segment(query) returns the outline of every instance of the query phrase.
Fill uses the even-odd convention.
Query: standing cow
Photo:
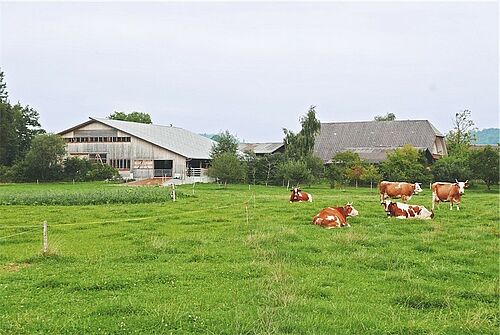
[[[289,198],[290,203],[295,202],[301,202],[305,201],[312,202],[312,195],[306,192],[302,192],[300,188],[294,187],[296,188],[291,189],[291,193],[290,200]]]
[[[423,206],[415,205],[410,205],[397,202],[393,202],[390,200],[386,200],[381,204],[384,205],[384,209],[388,216],[395,217],[401,219],[410,219],[414,218],[419,219],[432,219],[434,216],[434,212],[430,211]]]
[[[468,187],[468,179],[464,182],[459,182],[457,179],[455,183],[441,182],[437,182],[433,183],[431,187],[432,191],[432,209],[436,208],[435,207],[435,203],[439,204],[441,202],[450,202],[450,209],[451,211],[455,202],[457,210],[459,210],[459,206],[461,199],[461,197],[464,193],[464,189]]]
[[[412,195],[422,192],[421,184],[419,183],[393,182],[385,181],[381,181],[379,185],[380,201],[382,204],[385,199],[390,198],[401,198],[405,203],[411,199]]]
[[[325,208],[313,218],[312,222],[313,224],[322,226],[328,229],[335,228],[350,227],[350,226],[346,219],[349,216],[353,217],[358,215],[358,211],[352,206],[352,203],[348,203],[343,207],[329,207]]]

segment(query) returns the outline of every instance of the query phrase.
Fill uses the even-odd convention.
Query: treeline
[[[110,179],[118,176],[117,170],[108,165],[96,163],[77,158],[65,158],[66,153],[64,140],[60,136],[53,134],[47,134],[40,125],[38,112],[29,106],[22,106],[19,102],[13,106],[9,101],[3,72],[0,72],[0,182],[61,181],[66,180],[85,181]]]
[[[222,183],[245,183],[267,185],[308,185],[319,182],[327,182],[333,187],[352,185],[372,185],[384,180],[428,183],[434,181],[476,180],[484,182],[489,187],[499,182],[499,148],[486,147],[481,149],[473,149],[471,145],[473,138],[472,128],[474,124],[470,117],[470,111],[466,110],[455,115],[454,129],[446,135],[449,151],[449,155],[431,164],[427,159],[424,153],[409,145],[399,148],[388,154],[387,159],[379,164],[371,164],[361,159],[357,153],[341,152],[332,157],[331,164],[324,165],[322,160],[313,154],[314,140],[320,129],[321,124],[316,117],[315,107],[311,106],[306,115],[300,119],[302,130],[296,134],[284,128],[285,152],[258,156],[252,152],[238,153],[237,148],[238,140],[227,131],[219,135],[219,140],[212,150],[212,164],[208,174]]]

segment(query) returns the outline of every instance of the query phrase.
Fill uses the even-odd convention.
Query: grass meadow
[[[368,188],[331,189],[326,186],[302,187],[313,195],[313,203],[288,203],[289,191],[279,187],[231,185],[225,189],[214,185],[196,185],[194,193],[191,185],[180,186],[178,202],[171,202],[168,188],[134,188],[96,183],[80,184],[0,185],[0,334],[367,334],[499,334],[499,188],[489,192],[481,188],[466,190],[460,211],[450,211],[447,204],[442,204],[433,220],[407,221],[387,218],[379,202],[377,192]],[[310,224],[312,217],[325,206],[343,205],[351,200],[361,215],[349,219],[352,228],[326,230]],[[42,256],[42,223],[46,219],[49,225],[49,255]],[[432,194],[428,188],[409,202],[430,207]]]

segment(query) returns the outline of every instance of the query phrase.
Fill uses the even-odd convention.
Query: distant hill
[[[219,139],[219,134],[208,134],[204,133],[202,134],[198,134],[205,137],[206,137],[215,141],[218,141]]]
[[[496,144],[500,143],[500,129],[498,128],[487,128],[482,130],[475,132],[476,138],[477,138],[474,144]]]

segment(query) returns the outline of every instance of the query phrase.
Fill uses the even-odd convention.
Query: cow
[[[295,202],[301,202],[305,201],[312,202],[312,195],[306,192],[302,192],[300,188],[294,187],[296,188],[291,189],[291,193],[290,200],[289,198],[290,203]]]
[[[335,228],[350,227],[350,226],[346,219],[349,216],[353,217],[358,215],[358,211],[352,206],[352,203],[348,203],[343,207],[329,207],[325,208],[321,211],[313,218],[312,222],[313,224],[322,226],[328,229]]]
[[[421,183],[412,183],[414,184],[403,182],[395,182],[381,181],[379,185],[380,201],[382,204],[385,199],[390,198],[401,198],[404,203],[410,200],[413,194],[416,194],[422,192]]]
[[[450,202],[450,210],[453,210],[453,205],[455,202],[457,210],[459,210],[459,206],[461,199],[461,197],[464,193],[464,189],[468,187],[468,179],[464,182],[459,182],[457,179],[455,183],[441,182],[437,182],[433,183],[431,187],[432,191],[432,209],[436,208],[435,207],[435,203],[439,204],[441,202]]]
[[[430,211],[423,206],[415,205],[410,205],[389,200],[385,200],[382,204],[387,215],[391,217],[395,217],[401,219],[433,219],[434,215],[433,211]]]

